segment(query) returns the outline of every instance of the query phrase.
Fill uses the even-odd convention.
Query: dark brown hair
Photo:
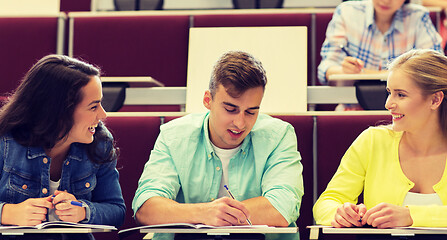
[[[228,94],[233,97],[238,97],[248,89],[262,86],[264,89],[267,82],[266,73],[260,61],[256,60],[253,56],[245,52],[237,51],[231,51],[224,54],[217,62],[214,67],[209,85],[209,88],[212,98],[216,92],[219,85],[223,86]]]
[[[76,106],[80,103],[83,98],[81,88],[85,86],[90,81],[92,76],[100,76],[99,69],[89,64],[76,59],[61,55],[48,55],[39,60],[27,73],[16,90],[9,98],[7,102],[0,110],[0,136],[10,133],[15,140],[20,144],[26,146],[39,146],[49,150],[54,147],[56,143],[66,137],[74,124],[73,116]],[[109,162],[117,158],[114,147],[107,159],[101,159],[100,153],[96,153],[96,148],[99,141],[104,141],[111,138],[108,134],[103,123],[99,123],[95,133],[94,141],[86,146],[90,159],[94,162]]]

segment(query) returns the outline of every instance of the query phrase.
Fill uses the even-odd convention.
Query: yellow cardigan
[[[324,225],[330,225],[336,213],[336,209],[344,203],[349,202],[357,204],[358,197],[363,190],[364,196],[364,205],[369,209],[383,202],[401,206],[408,191],[413,188],[414,184],[404,174],[401,168],[398,155],[398,149],[400,140],[402,136],[402,132],[395,132],[383,126],[381,127],[372,127],[364,131],[353,143],[342,158],[339,168],[331,180],[326,189],[321,195],[315,204],[313,208],[314,217],[317,224]],[[411,216],[413,220],[413,226],[424,227],[447,227],[447,172],[445,168],[441,181],[433,186],[434,191],[438,194],[443,203],[443,206],[409,206]]]

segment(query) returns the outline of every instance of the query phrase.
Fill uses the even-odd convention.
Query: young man
[[[267,79],[261,63],[245,52],[230,52],[223,55],[214,68],[208,89],[205,93],[203,102],[209,113],[191,114],[162,125],[160,134],[143,172],[132,205],[136,219],[140,224],[147,225],[169,223],[198,223],[218,226],[243,225],[248,223],[276,226],[294,226],[298,217],[303,189],[301,157],[297,149],[297,139],[293,128],[289,123],[258,113]],[[299,239],[299,234],[281,234],[265,238]],[[228,195],[224,185],[228,186],[235,199]],[[165,235],[163,239],[173,239]]]

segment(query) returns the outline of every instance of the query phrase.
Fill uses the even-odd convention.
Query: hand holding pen
[[[345,53],[346,55],[347,56],[343,59],[342,66],[343,72],[348,73],[361,73],[363,70],[364,66],[364,62],[361,60],[354,57],[350,54],[348,50],[344,45],[340,45],[339,48],[340,46],[341,51]]]
[[[224,185],[224,187],[231,198],[236,200],[235,198],[227,186],[228,185]],[[247,218],[246,221],[250,226],[252,225],[251,220],[250,222],[249,218]]]
[[[366,212],[366,207],[364,204],[360,204],[356,205],[352,203],[345,203],[339,207],[338,208],[334,217],[334,219],[331,224],[334,227],[340,228],[341,227],[351,227],[353,226],[360,227],[364,225],[362,218]]]
[[[86,211],[85,207],[88,207],[85,203],[78,201],[74,195],[66,192],[56,190],[52,198],[52,202],[55,208],[55,212],[58,216],[60,220],[70,222],[78,222],[84,220],[86,216]]]

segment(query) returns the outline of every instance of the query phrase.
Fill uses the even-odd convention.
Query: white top
[[[50,193],[54,193],[58,188],[60,184],[60,178],[57,182],[50,180],[49,184],[50,192]],[[48,214],[48,221],[58,221],[60,220],[56,214],[55,213],[55,209],[53,208],[54,209],[49,209]]]
[[[402,205],[404,206],[413,205],[435,205],[442,206],[443,204],[438,194],[437,193],[427,194],[416,193],[412,192],[407,192],[406,196]]]
[[[218,195],[218,198],[225,197],[230,197],[224,187],[224,185],[228,185],[228,166],[231,158],[234,157],[241,147],[241,145],[235,148],[231,149],[223,149],[216,146],[212,143],[211,144],[212,146],[216,155],[218,156],[222,163],[222,177]],[[231,186],[228,186],[230,190],[231,190]]]

